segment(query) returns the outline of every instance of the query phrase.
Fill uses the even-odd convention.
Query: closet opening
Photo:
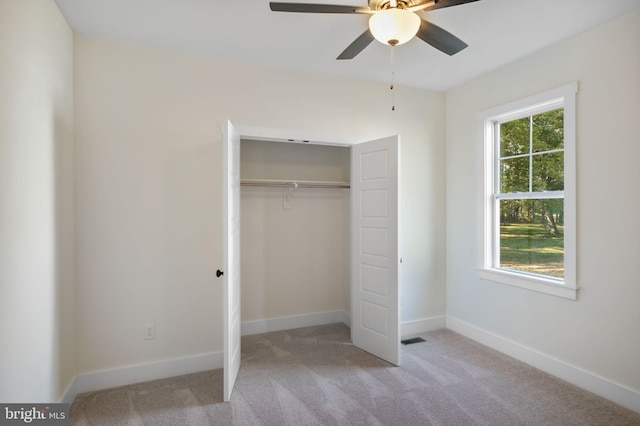
[[[241,139],[240,159],[241,261],[241,304],[242,334],[244,335],[337,322],[350,323],[350,147],[300,143]]]
[[[286,131],[234,126],[228,121],[223,127],[223,270],[219,271],[223,281],[223,309],[224,401],[230,400],[241,362],[241,335],[334,322],[345,322],[350,326],[352,343],[356,346],[395,365],[400,365],[398,211],[400,141],[398,135],[360,143],[348,141],[340,147],[335,143],[307,144],[303,141],[327,139],[299,138],[305,145],[287,143]]]

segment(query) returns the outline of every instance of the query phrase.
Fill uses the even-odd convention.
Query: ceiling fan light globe
[[[379,11],[369,18],[369,27],[374,38],[382,43],[394,46],[405,43],[414,37],[418,31],[420,26],[421,20],[418,15],[410,11],[397,8],[392,8]]]

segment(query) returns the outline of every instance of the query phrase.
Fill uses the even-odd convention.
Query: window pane
[[[500,124],[500,157],[507,157],[515,155],[524,154],[530,152],[530,120],[528,116],[524,118]]]
[[[500,193],[529,192],[529,156],[525,157],[521,157],[508,159],[500,161]]]
[[[533,155],[533,176],[532,189],[534,192],[543,191],[559,191],[564,190],[564,152],[557,152],[555,153]]]
[[[560,149],[564,149],[564,109],[558,109],[533,116],[533,152],[540,152]]]
[[[545,199],[541,200],[500,200],[500,268],[508,269],[560,278],[564,278],[564,239],[563,235],[564,227],[564,199]]]

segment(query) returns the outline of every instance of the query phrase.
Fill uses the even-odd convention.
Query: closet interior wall
[[[242,322],[265,321],[285,317],[334,312],[349,312],[350,190],[342,188],[286,188],[250,186],[241,186],[241,238]],[[246,180],[269,180],[350,182],[350,147],[263,141],[241,140],[241,179]]]

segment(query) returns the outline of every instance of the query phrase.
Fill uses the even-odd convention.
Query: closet
[[[395,136],[369,141],[347,141],[342,149],[321,142],[341,139],[297,137],[298,143],[287,143],[289,131],[242,126],[237,128],[229,121],[222,125],[223,169],[222,205],[223,209],[223,266],[215,274],[223,283],[223,316],[224,400],[229,402],[241,363],[241,329],[254,321],[300,316],[326,311],[345,310],[350,314],[351,338],[354,345],[396,365],[400,365],[399,291],[400,275],[398,245],[398,211],[400,140]]]
[[[299,316],[300,324],[293,318],[287,322],[292,328],[305,325],[304,315],[330,315],[339,318],[350,311],[349,301],[350,199],[350,147],[249,140],[242,139],[241,144],[240,166],[241,188],[241,315],[244,333],[270,331],[269,320]]]

